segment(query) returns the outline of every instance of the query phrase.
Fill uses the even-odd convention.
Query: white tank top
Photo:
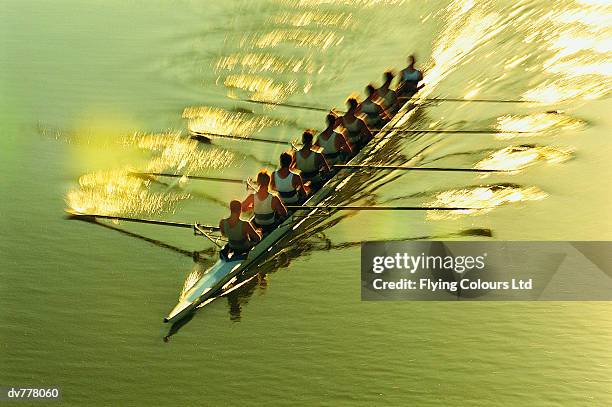
[[[336,138],[338,137],[338,133],[334,131],[327,140],[319,136],[318,139],[318,143],[323,150],[324,155],[336,154],[339,150],[336,145]]]
[[[301,151],[296,151],[296,167],[301,171],[305,173],[312,173],[317,171],[316,162],[315,157],[316,159],[316,154],[311,151],[308,157],[304,158]]]
[[[254,193],[254,210],[255,220],[257,224],[262,225],[268,225],[273,224],[275,220],[274,215],[274,210],[272,207],[272,202],[273,196],[270,192],[264,200],[260,200],[257,193]]]
[[[298,203],[299,197],[297,191],[293,185],[293,180],[296,175],[293,173],[289,172],[288,177],[282,178],[279,172],[275,171],[273,175],[275,183],[276,190],[279,194],[284,203],[289,204]]]

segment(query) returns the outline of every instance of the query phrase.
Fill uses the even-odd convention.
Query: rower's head
[[[230,211],[232,215],[235,215],[239,216],[241,213],[241,202],[237,200],[232,200],[229,205]]]
[[[357,109],[359,103],[356,97],[351,97],[347,99],[346,104],[349,109],[349,110],[353,111]]]
[[[368,96],[369,97],[373,96],[376,92],[376,90],[375,86],[371,83],[367,85],[365,89]]]
[[[387,70],[389,71],[385,71],[383,75],[384,83],[386,84],[390,84],[393,80],[395,75],[393,71],[391,70]]]
[[[289,168],[292,162],[292,157],[289,153],[285,152],[283,152],[280,156],[280,167],[283,168]]]
[[[414,54],[412,54],[408,56],[407,60],[408,64],[410,67],[414,66],[415,62],[415,58]]]
[[[259,186],[267,189],[270,183],[271,178],[269,173],[265,168],[258,173],[257,178],[257,183]]]
[[[303,133],[302,138],[302,142],[305,147],[309,147],[312,146],[313,142],[314,136],[313,132],[310,130],[305,130]]]
[[[329,128],[330,127],[335,127],[335,124],[338,118],[337,117],[334,113],[329,113],[326,117],[326,122]]]

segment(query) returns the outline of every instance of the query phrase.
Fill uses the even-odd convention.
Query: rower
[[[277,224],[287,216],[287,210],[279,197],[273,192],[269,190],[270,182],[270,175],[267,170],[261,170],[257,176],[257,181],[258,189],[255,193],[250,193],[242,203],[242,212],[253,210],[254,214],[254,221],[255,226],[262,228],[265,235],[275,228]]]
[[[397,93],[401,96],[408,97],[417,92],[419,88],[418,84],[423,78],[422,72],[414,67],[415,63],[415,58],[413,54],[408,57],[408,66],[400,72],[399,83],[397,89]]]
[[[373,136],[372,133],[364,121],[364,120],[356,115],[359,104],[358,100],[353,97],[349,97],[346,102],[348,109],[344,115],[338,118],[336,124],[341,125],[346,129],[347,138],[354,155],[361,149],[361,147],[368,143]]]
[[[385,110],[382,104],[383,102],[378,96],[375,86],[372,84],[366,85],[366,91],[367,97],[359,106],[359,112],[366,115],[365,121],[369,129],[379,129],[383,127],[385,123],[389,121],[390,117]]]
[[[296,151],[294,157],[294,168],[299,169],[303,182],[309,181],[312,189],[318,189],[320,185],[324,182],[324,173],[329,173],[330,169],[323,155],[319,152],[313,150],[313,141],[314,135],[311,130],[305,130],[302,136],[302,148]]]
[[[233,259],[239,256],[243,258],[253,246],[261,240],[261,231],[255,230],[250,222],[240,219],[241,209],[241,203],[237,200],[232,200],[229,205],[230,209],[230,217],[220,220],[219,227],[222,235],[228,238],[228,242],[221,251],[221,255],[227,260],[231,257]]]
[[[290,169],[293,159],[292,155],[284,151],[280,156],[280,168],[274,172],[271,178],[271,188],[278,192],[284,204],[289,205],[289,204],[294,205],[304,201],[306,197],[306,191],[300,174],[294,173]]]
[[[351,149],[344,134],[334,131],[336,127],[337,115],[331,113],[326,116],[327,126],[318,136],[315,145],[321,147],[323,151],[322,152],[327,162],[332,165],[336,164],[342,160],[343,156],[350,156],[351,152]]]
[[[383,83],[381,87],[376,90],[377,94],[379,98],[383,101],[383,106],[387,112],[393,115],[399,110],[398,100],[396,91],[390,88],[390,86],[393,80],[395,75],[393,71],[389,70],[383,73]]]

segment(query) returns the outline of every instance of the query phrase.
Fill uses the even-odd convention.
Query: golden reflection
[[[275,83],[273,79],[252,75],[228,75],[224,82],[225,86],[232,88],[236,88],[251,92],[252,92],[251,98],[256,100],[265,101],[279,101],[285,99],[296,91],[298,86],[296,81],[292,80],[287,83]]]
[[[189,198],[189,194],[161,193],[152,192],[148,190],[148,181],[129,175],[129,169],[121,169],[119,170],[101,171],[84,175],[79,180],[79,188],[68,192],[66,202],[70,209],[80,213],[91,213],[108,215],[127,214],[145,214],[150,215],[162,212],[173,206],[176,202]]]
[[[245,47],[253,46],[259,48],[277,47],[280,43],[290,43],[297,47],[316,48],[320,50],[326,50],[331,47],[339,45],[344,40],[344,36],[331,31],[313,31],[301,29],[276,29],[262,35],[250,36],[245,36],[240,43],[241,47]]]
[[[323,26],[331,26],[343,29],[347,29],[356,26],[352,13],[341,13],[318,11],[307,11],[300,13],[293,13],[285,12],[277,14],[270,19],[272,23],[280,25],[290,25],[298,27],[305,27],[310,25]]]
[[[188,127],[190,131],[226,134],[231,134],[239,136],[246,136],[261,131],[263,128],[277,126],[282,122],[267,116],[255,116],[250,114],[230,112],[223,109],[203,106],[204,107],[189,107],[185,108],[182,114],[183,118],[189,119]]]
[[[495,128],[500,131],[509,133],[516,132],[539,132],[544,131],[553,127],[557,129],[569,130],[570,129],[575,130],[581,127],[584,123],[580,119],[571,118],[561,114],[555,113],[540,113],[529,115],[506,115],[498,118]],[[501,138],[511,138],[521,135],[517,133],[513,135],[497,135]]]
[[[610,39],[610,28],[612,28],[612,13],[609,7],[599,7],[603,4],[596,1],[584,1],[571,5],[559,5],[546,13],[534,18],[527,34],[527,40],[540,42],[548,50],[554,53],[541,64],[544,70],[554,76],[524,93],[524,98],[549,103],[554,103],[576,98],[593,99],[606,96],[612,87],[612,65],[609,57],[612,50],[612,43]]]
[[[563,149],[550,146],[518,145],[520,146],[509,146],[492,154],[475,165],[475,168],[480,169],[513,170],[520,170],[541,160],[543,160],[550,164],[564,162],[572,158],[572,151],[568,149]]]
[[[443,32],[438,35],[431,54],[432,66],[426,69],[425,81],[428,85],[421,92],[421,97],[426,97],[434,91],[436,85],[449,75],[459,66],[461,61],[469,56],[474,49],[487,42],[505,28],[502,16],[496,13],[485,13],[476,9],[475,4],[472,0],[454,0],[444,11],[445,15],[454,16],[447,23]],[[478,90],[476,89],[466,95],[466,98],[474,97]],[[467,12],[471,14],[469,19],[462,18]]]
[[[303,57],[292,57],[286,58],[264,53],[248,53],[244,54],[233,54],[220,58],[215,65],[216,71],[240,69],[250,74],[265,72],[281,73],[290,72],[295,73],[302,72],[310,74],[322,72],[324,65],[318,67],[312,60],[311,56]]]
[[[426,217],[429,220],[454,219],[464,215],[478,215],[492,211],[496,207],[506,204],[524,201],[540,200],[545,198],[549,195],[536,187],[524,187],[508,184],[495,185],[481,186],[455,190],[446,191],[438,194],[433,202],[428,203],[424,206],[433,207],[471,207],[486,208],[475,210],[443,211],[428,211]]]
[[[189,174],[208,169],[220,169],[228,167],[234,159],[234,154],[229,151],[213,148],[201,149],[197,141],[190,139],[179,133],[173,133],[151,134],[140,133],[136,133],[125,143],[131,143],[144,150],[155,152],[156,154],[147,164],[144,169],[146,172],[163,172],[171,169]]]

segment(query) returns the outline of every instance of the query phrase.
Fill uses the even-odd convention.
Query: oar
[[[436,101],[462,102],[468,102],[489,103],[544,103],[544,102],[532,100],[503,99],[476,99],[454,98],[448,98],[435,97],[431,98],[422,98],[422,100],[431,101],[435,102]]]
[[[243,184],[247,181],[239,179],[226,178],[218,177],[211,177],[190,175],[176,174],[165,173],[145,172],[130,172],[129,175],[140,176],[152,176],[161,177],[180,178],[184,177],[188,179],[199,180],[211,181],[232,183]]]
[[[332,210],[360,210],[383,211],[391,210],[408,211],[417,211],[440,210],[473,210],[490,209],[485,207],[422,207],[400,206],[362,206],[340,205],[301,206],[297,205],[287,205],[286,209],[297,210],[329,209]]]
[[[271,144],[289,145],[296,149],[295,145],[291,142],[268,139],[249,137],[243,137],[234,135],[204,132],[191,132],[192,134],[189,138],[205,143],[211,143],[213,138],[221,138],[244,141],[257,142],[261,142]],[[510,132],[491,130],[453,130],[415,129],[392,129],[372,129],[372,133],[378,133],[382,131],[390,132],[393,131],[400,133],[410,134],[417,133],[444,133],[467,134],[515,134],[536,133],[538,132],[518,131]]]
[[[508,173],[515,172],[516,170],[481,169],[467,168],[454,168],[432,167],[424,167],[402,166],[387,165],[347,164],[338,164],[332,166],[336,168],[353,169],[363,169],[386,170],[403,170],[426,171],[455,172],[500,173]]]
[[[449,130],[441,129],[443,130],[429,129],[397,129],[391,128],[389,129],[372,129],[372,133],[377,133],[384,130],[384,131],[391,132],[391,131],[399,133],[443,133],[466,134],[526,134],[537,133],[539,132],[527,131],[503,131],[482,129],[476,130]]]
[[[453,98],[446,98],[434,97],[432,98],[421,98],[417,99],[432,102],[440,101],[459,102],[497,103],[545,103],[540,101],[528,100],[504,99],[475,99]],[[238,100],[243,102],[266,105],[286,107],[289,108],[325,112],[331,112],[332,108],[308,105],[293,104],[287,103],[269,101],[265,101],[249,99],[243,99],[239,98]],[[411,99],[408,97],[398,97],[406,100]],[[346,111],[334,110],[339,113],[344,113]]]
[[[247,99],[239,98],[235,100],[237,100],[249,103],[278,106],[292,108],[315,111],[328,112],[332,109],[322,107],[305,105],[292,104],[286,103],[267,101],[256,100],[252,99]],[[343,111],[339,113],[344,113]]]
[[[244,137],[233,135],[227,134],[223,134],[204,132],[199,132],[191,131],[191,138],[201,142],[208,143],[212,142],[212,138],[221,138],[239,140],[244,141],[259,142],[273,144],[290,145],[291,147],[292,143],[291,142],[260,138],[248,137]],[[212,137],[206,137],[210,135]]]
[[[203,229],[207,231],[219,231],[220,227],[208,225],[203,225],[195,223],[172,222],[170,221],[156,220],[136,218],[132,218],[116,216],[95,214],[85,214],[66,209],[66,211],[69,215],[69,219],[91,220],[100,219],[106,219],[122,221],[157,225],[164,226],[186,228],[193,229],[197,226],[199,229]]]

